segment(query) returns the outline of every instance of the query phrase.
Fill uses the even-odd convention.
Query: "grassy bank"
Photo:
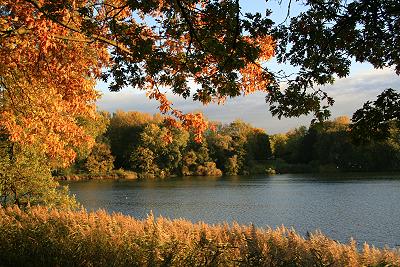
[[[118,214],[110,215],[102,211],[94,213],[51,210],[39,207],[25,212],[17,208],[0,208],[0,265],[8,266],[400,266],[400,251],[381,250],[365,245],[362,252],[357,251],[355,244],[340,244],[318,233],[313,234],[306,240],[293,231],[283,228],[275,229],[258,229],[251,226],[227,225],[210,226],[202,223],[193,224],[185,220],[171,220],[149,216],[147,220],[141,221]]]

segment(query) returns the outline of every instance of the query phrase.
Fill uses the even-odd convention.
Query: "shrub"
[[[111,153],[109,146],[103,143],[96,143],[93,148],[91,152],[87,158],[85,164],[85,168],[88,173],[93,174],[103,174],[111,172],[114,167],[114,158]]]
[[[222,172],[221,170],[217,168],[216,164],[213,162],[205,162],[204,165],[201,165],[197,166],[197,168],[195,174],[199,176],[222,176]]]

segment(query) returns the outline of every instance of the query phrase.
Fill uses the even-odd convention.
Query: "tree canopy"
[[[380,94],[374,102],[369,101],[364,104],[362,108],[358,109],[354,114],[352,118],[353,125],[351,126],[353,138],[356,142],[367,142],[373,140],[384,140],[389,138],[393,133],[393,131],[398,131],[400,128],[400,93],[390,88]]]
[[[396,73],[400,75],[400,2],[396,0],[357,0],[353,1],[339,0],[305,0],[304,4],[306,10],[295,17],[291,18],[289,25],[280,25],[273,29],[273,36],[277,44],[276,51],[276,56],[279,63],[289,63],[299,68],[299,72],[293,77],[287,78],[288,86],[284,91],[276,91],[267,97],[268,101],[272,104],[271,109],[272,113],[281,116],[295,116],[313,110],[318,118],[323,118],[329,115],[327,108],[333,103],[333,99],[317,87],[334,82],[335,77],[348,77],[352,60],[359,62],[369,62],[376,68],[390,67],[395,69]],[[325,101],[326,105],[321,105],[321,100]],[[307,92],[308,88],[315,89]]]
[[[24,144],[37,143],[49,157],[61,157],[65,163],[71,162],[76,153],[74,147],[94,144],[79,123],[79,117],[94,117],[94,102],[98,96],[94,88],[95,81],[100,77],[109,82],[111,91],[117,91],[126,85],[146,91],[149,98],[158,100],[160,112],[174,116],[167,121],[171,126],[190,128],[195,134],[196,140],[200,140],[207,125],[201,113],[184,114],[167,99],[165,92],[168,88],[175,94],[207,104],[213,101],[220,103],[227,97],[232,97],[257,91],[265,91],[272,114],[279,116],[297,116],[312,112],[320,121],[329,115],[328,108],[334,101],[317,86],[333,82],[335,77],[348,76],[352,58],[361,62],[371,62],[375,68],[393,67],[400,73],[399,51],[399,24],[400,3],[396,0],[358,0],[352,1],[338,0],[304,0],[305,11],[292,19],[289,25],[277,24],[270,19],[271,12],[250,14],[242,14],[239,0],[155,0],[147,1],[125,0],[104,1],[82,0],[53,1],[37,0],[0,0],[0,55],[2,60],[0,71],[1,92],[0,123],[1,131],[9,135],[10,140]],[[289,63],[300,68],[299,73],[292,78],[269,69],[267,61],[275,55],[279,63]],[[187,84],[193,80],[199,86],[193,93]],[[286,80],[288,87],[281,91],[279,83]]]

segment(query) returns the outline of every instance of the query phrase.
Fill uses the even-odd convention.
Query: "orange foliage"
[[[241,78],[239,85],[240,90],[246,95],[258,91],[267,91],[267,87],[270,82],[268,78],[268,74],[261,65],[274,56],[275,42],[271,36],[264,36],[255,40],[245,37],[246,41],[256,46],[260,51],[258,60],[254,62],[249,62],[240,70]],[[166,95],[159,91],[157,82],[151,77],[147,77],[148,83],[146,88],[148,91],[147,96],[151,99],[157,100],[160,104],[159,109],[161,113],[165,114],[169,112],[183,123],[178,123],[172,118],[167,118],[167,124],[173,127],[182,127],[193,132],[195,136],[195,141],[201,142],[203,133],[210,126],[201,113],[192,113],[184,114],[179,110],[172,108],[172,102],[167,99]],[[217,71],[217,65],[212,63],[217,61],[210,56],[206,64],[201,70],[194,74],[197,79],[205,76],[213,76]],[[187,38],[182,37],[181,42],[176,42],[172,40],[167,40],[166,45],[169,46],[171,52],[178,53],[183,51],[184,47],[183,43],[187,42]],[[225,102],[226,96],[217,93],[217,96],[213,98],[208,98],[208,96],[202,96],[203,92],[198,92],[199,99],[206,105],[211,101],[220,104]],[[167,136],[163,139],[167,142],[172,142],[171,136]],[[177,72],[175,69],[173,73]]]
[[[246,95],[252,93],[256,91],[266,91],[267,86],[270,82],[268,79],[267,74],[263,68],[261,64],[268,60],[274,56],[274,48],[275,46],[274,41],[271,36],[266,36],[256,40],[255,42],[248,40],[249,43],[253,43],[260,49],[260,53],[259,58],[256,62],[250,62],[243,68],[240,71],[242,78],[240,86],[242,92]]]
[[[0,43],[0,56],[2,64],[0,70],[1,86],[0,126],[9,136],[11,141],[20,143],[25,145],[38,144],[49,157],[60,159],[66,165],[75,158],[74,147],[85,145],[89,146],[94,142],[76,122],[77,117],[95,117],[94,101],[99,97],[98,93],[94,90],[95,80],[100,75],[101,67],[107,63],[108,57],[107,52],[103,46],[96,43],[68,42],[62,38],[84,38],[81,34],[69,31],[37,12],[32,5],[23,1],[15,1],[1,0],[0,5],[10,10],[10,16],[0,18],[0,28],[3,33]],[[69,20],[73,15],[64,9],[61,14],[65,20]],[[80,18],[73,18],[78,24]]]
[[[170,55],[171,64],[162,70],[169,75],[175,75],[187,66],[181,56],[190,50],[191,45],[201,46],[201,44],[192,44],[191,36],[187,31],[178,36],[165,36],[140,23],[135,20],[134,11],[141,17],[148,15],[161,19],[165,11],[172,7],[170,1],[158,0],[158,9],[145,14],[139,10],[131,10],[124,0],[93,2],[86,0],[66,2],[62,4],[54,2],[57,11],[49,14],[40,9],[46,2],[42,0],[22,1],[0,0],[0,6],[9,12],[0,18],[0,56],[2,64],[0,68],[1,88],[0,129],[10,136],[11,141],[27,145],[35,143],[40,145],[45,153],[51,158],[60,159],[63,164],[69,164],[75,157],[74,146],[91,145],[93,141],[76,122],[78,117],[95,117],[95,102],[99,95],[93,88],[102,68],[111,64],[107,48],[111,46],[118,48],[118,53],[127,56],[131,54],[137,42],[151,40]],[[142,89],[147,91],[148,98],[157,100],[160,104],[159,109],[161,113],[173,116],[168,122],[172,126],[185,128],[194,132],[197,141],[201,141],[203,132],[207,129],[208,124],[201,113],[184,114],[173,106],[170,100],[159,90],[159,86],[167,88],[172,85],[161,81],[157,75],[147,73]],[[255,40],[248,37],[236,36],[260,49],[259,58],[255,62],[242,58],[246,65],[241,69],[237,84],[243,95],[257,91],[265,91],[268,84],[268,74],[261,65],[273,56],[274,42],[269,35]],[[192,78],[197,82],[201,79],[211,79],[218,71],[219,58],[211,52],[193,70],[180,73],[185,79]],[[82,30],[85,20],[77,11],[81,7],[94,4],[98,7],[94,17],[101,26],[86,27]],[[122,23],[129,21],[129,26],[119,34],[130,41],[126,44],[119,42],[118,34],[113,34],[107,27],[106,20],[112,18]],[[206,104],[212,101],[223,104],[227,94],[217,90],[211,97],[208,92],[198,93],[200,101]],[[207,18],[199,11],[200,16],[192,18],[197,27],[206,27]],[[212,37],[224,44],[228,40],[226,32],[217,33]],[[191,9],[203,8],[208,1],[201,0],[186,7]],[[145,70],[147,62],[143,61]]]

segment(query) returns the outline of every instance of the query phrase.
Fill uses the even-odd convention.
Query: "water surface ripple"
[[[214,178],[210,177],[191,177],[146,181],[124,181],[94,180],[68,183],[71,191],[88,210],[104,209],[110,212],[120,212],[140,219],[145,217],[152,211],[156,216],[161,215],[168,218],[185,218],[194,222],[203,221],[212,224],[236,221],[242,224],[252,223],[258,227],[276,227],[282,225],[293,228],[301,234],[318,229],[330,237],[341,242],[348,242],[352,236],[360,246],[365,242],[381,247],[400,247],[400,175],[392,174],[355,174],[311,175],[290,175],[231,177]]]

